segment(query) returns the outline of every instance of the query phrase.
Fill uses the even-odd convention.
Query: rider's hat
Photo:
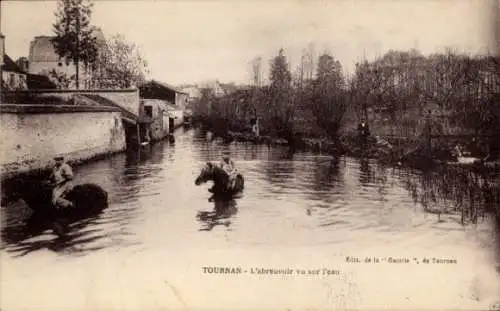
[[[64,156],[57,156],[53,158],[55,159],[53,160],[58,161],[63,161],[64,160]]]

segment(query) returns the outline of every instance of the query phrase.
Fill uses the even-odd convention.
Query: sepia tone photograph
[[[0,311],[278,310],[500,310],[500,0],[73,0],[1,0],[0,5],[0,200]]]

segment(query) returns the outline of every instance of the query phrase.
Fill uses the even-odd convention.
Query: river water
[[[160,142],[135,153],[121,154],[76,168],[76,182],[96,182],[110,193],[110,207],[98,216],[72,224],[68,237],[58,239],[50,229],[28,234],[23,221],[30,214],[21,201],[1,210],[2,228],[0,310],[249,310],[410,309],[487,310],[500,301],[499,241],[498,228],[488,217],[481,217],[477,223],[461,223],[459,213],[436,214],[426,212],[421,204],[415,202],[407,185],[409,181],[418,179],[418,172],[404,171],[357,159],[305,153],[290,154],[286,148],[238,144],[223,146],[199,131],[179,129],[176,133],[176,143]],[[209,184],[194,186],[194,180],[205,161],[217,161],[224,150],[228,150],[245,179],[245,189],[242,197],[224,204],[222,213],[214,213],[214,204],[207,201]],[[291,269],[292,274],[259,274],[260,269]],[[241,269],[241,274],[212,273],[214,267]]]

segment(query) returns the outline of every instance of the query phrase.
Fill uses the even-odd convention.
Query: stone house
[[[227,95],[226,91],[223,86],[219,81],[215,80],[213,81],[207,81],[199,84],[198,87],[200,90],[205,89],[210,90],[210,91],[214,97],[218,98],[222,97],[226,95]]]
[[[36,36],[30,43],[28,62],[29,73],[50,76],[50,73],[54,71],[58,74],[65,75],[69,78],[76,74],[76,69],[73,63],[66,64],[65,60],[58,55],[52,42],[53,36]],[[80,63],[79,78],[80,87],[84,89],[89,89],[91,85],[91,72],[85,69],[84,65]],[[103,33],[99,28],[94,32],[94,36],[97,38],[98,50],[101,50],[106,47],[106,41]],[[75,82],[73,81],[69,88],[75,88]]]
[[[148,131],[148,133],[150,140],[155,141],[164,139],[169,133],[169,116],[166,107],[165,101],[156,99],[141,99],[144,111],[144,117],[150,120]]]
[[[157,140],[165,138],[168,134],[172,133],[174,129],[180,126],[184,123],[184,114],[188,101],[188,94],[166,83],[153,80],[139,86],[139,94],[144,108],[144,117],[150,119],[151,119],[150,134],[152,140]]]
[[[197,86],[193,85],[191,86],[186,86],[181,89],[181,91],[187,94],[187,103],[190,104],[194,102],[195,102],[201,98],[201,91]]]

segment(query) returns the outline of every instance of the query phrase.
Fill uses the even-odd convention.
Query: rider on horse
[[[54,187],[52,191],[52,203],[55,208],[66,207],[73,207],[73,203],[65,199],[64,200],[64,196],[71,188],[71,184],[70,182],[73,178],[73,173],[71,167],[64,161],[64,157],[60,156],[54,158],[55,162],[56,161],[49,179]]]
[[[229,178],[228,179],[228,183],[227,188],[230,189],[234,188],[236,180],[237,172],[233,161],[229,158],[229,153],[225,152],[223,155],[222,160],[220,164],[221,168],[226,172]]]

